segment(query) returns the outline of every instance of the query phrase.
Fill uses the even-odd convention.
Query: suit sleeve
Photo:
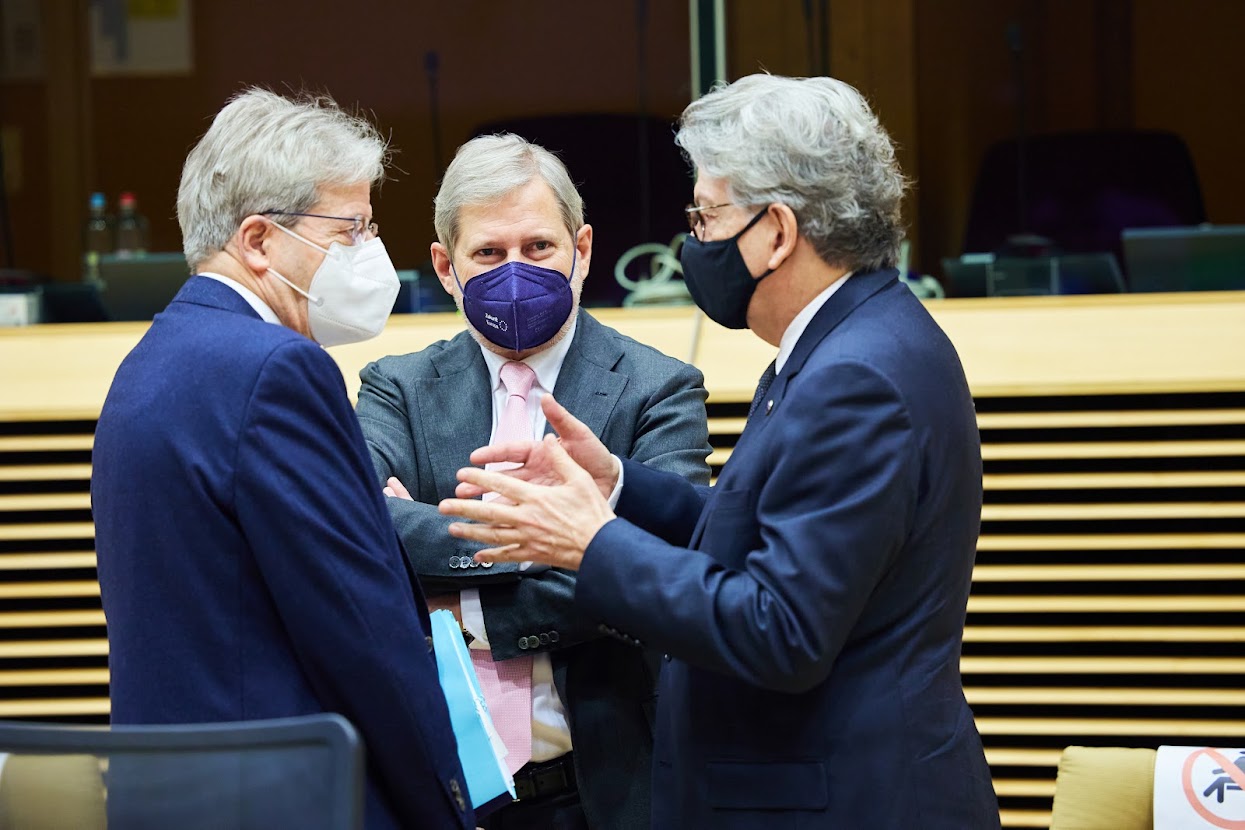
[[[379,491],[390,476],[396,476],[416,498],[415,502],[391,497],[385,500],[409,561],[429,593],[459,590],[493,582],[512,582],[520,577],[516,563],[496,564],[488,568],[469,566],[474,554],[486,545],[449,536],[448,526],[458,519],[441,515],[436,505],[419,501],[421,486],[416,458],[421,449],[417,447],[411,431],[411,413],[399,385],[374,362],[360,371],[361,384],[356,411],[377,477]]]
[[[415,592],[404,565],[336,365],[323,350],[309,342],[282,346],[267,361],[249,402],[240,443],[235,488],[239,519],[308,679],[326,708],[343,714],[358,727],[367,749],[369,770],[377,776],[403,826],[448,828],[474,827],[470,809],[460,810],[453,789],[463,790],[462,775],[435,664],[420,621]]]
[[[650,646],[695,665],[777,691],[802,692],[825,680],[865,604],[901,548],[914,520],[920,471],[919,455],[906,408],[895,386],[868,366],[841,362],[812,372],[781,404],[784,416],[769,427],[778,433],[765,437],[772,450],[767,469],[748,477],[758,483],[754,509],[745,513],[737,503],[707,515],[707,527],[723,534],[759,532],[760,547],[745,554],[740,567],[728,568],[708,553],[674,546],[624,520],[612,520],[598,533],[587,550],[579,576],[577,605]],[[715,534],[706,530],[706,548]]]
[[[645,401],[631,445],[626,477],[634,467],[668,477],[678,488],[695,491],[689,481],[706,485],[710,474],[706,459],[709,452],[703,377],[694,367],[678,363],[679,369],[671,373]],[[539,650],[566,648],[601,636],[596,618],[588,617],[574,607],[576,575],[557,569],[551,569],[512,584],[488,587],[480,593],[492,654],[498,660],[526,653],[517,644],[524,638],[551,641]],[[631,485],[623,485],[623,500]]]

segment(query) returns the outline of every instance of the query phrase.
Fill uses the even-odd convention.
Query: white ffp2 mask
[[[381,239],[376,237],[349,247],[333,241],[327,249],[272,221],[274,226],[302,242],[323,252],[325,257],[313,276],[306,292],[270,267],[269,272],[295,291],[307,298],[310,331],[313,339],[325,347],[365,341],[381,334],[399,292],[398,276]]]

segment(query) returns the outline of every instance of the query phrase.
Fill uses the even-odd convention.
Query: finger
[[[460,468],[457,474],[458,481],[481,487],[490,492],[495,492],[507,498],[512,502],[517,504],[525,502],[530,495],[534,485],[529,484],[507,473],[485,470],[473,467]]]
[[[478,551],[475,555],[475,561],[482,563],[511,562],[528,562],[533,561],[548,564],[554,564],[543,556],[520,545],[513,544],[485,549]]]
[[[588,427],[569,413],[567,409],[557,402],[552,393],[541,396],[541,406],[547,420],[560,437],[568,439],[584,437],[592,434]]]
[[[526,541],[524,532],[516,528],[477,523],[466,523],[456,522],[450,524],[448,528],[450,535],[456,538],[477,542],[496,547],[522,544]]]
[[[384,496],[396,498],[396,494],[391,487],[385,487],[382,492]]]
[[[584,473],[583,469],[569,455],[558,440],[552,436],[547,435],[544,440],[555,470],[564,482],[570,481],[575,475]]]
[[[409,491],[397,477],[391,476],[386,481],[388,488],[392,490],[394,496],[407,500],[413,500]]]
[[[480,466],[497,462],[526,463],[534,446],[535,442],[531,441],[520,441],[516,442],[510,442],[478,448],[471,453],[470,458],[471,463]]]
[[[487,491],[483,488],[476,485],[464,482],[460,482],[456,485],[455,494],[456,497],[462,499],[477,499],[484,495]]]
[[[442,515],[458,516],[470,520],[487,524],[504,525],[516,525],[518,508],[512,505],[500,504],[496,501],[485,502],[473,499],[446,499],[439,502],[438,509]]]

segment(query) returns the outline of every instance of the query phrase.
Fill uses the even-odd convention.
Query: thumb
[[[587,428],[582,422],[577,419],[550,394],[542,396],[541,403],[542,409],[548,422],[559,436],[568,440],[582,437]]]
[[[581,473],[582,469],[570,456],[562,446],[559,439],[547,434],[544,439],[546,446],[549,450],[552,463],[555,471],[564,483],[569,482],[577,473]]]

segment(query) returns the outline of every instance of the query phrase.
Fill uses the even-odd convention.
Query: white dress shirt
[[[551,659],[548,652],[533,654],[532,677],[532,762],[550,761],[571,751],[571,737],[564,705],[554,685]],[[573,323],[571,328],[557,345],[523,360],[535,373],[536,379],[526,401],[535,439],[543,436],[547,421],[540,406],[541,398],[553,390],[572,341],[577,323]],[[466,589],[459,596],[464,628],[475,638],[471,648],[489,648],[479,589]],[[492,393],[492,441],[505,406],[507,394],[500,378],[500,369],[508,360],[481,346],[490,377]]]
[[[220,274],[211,272],[200,272],[199,275],[213,279],[228,286],[240,295],[265,322],[281,325],[280,321],[276,314],[252,291],[240,283],[230,278]]]

